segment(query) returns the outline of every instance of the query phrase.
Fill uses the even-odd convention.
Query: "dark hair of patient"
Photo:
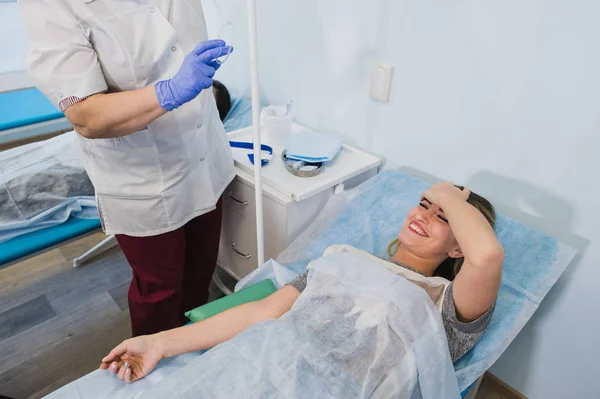
[[[229,92],[224,84],[217,80],[213,80],[213,92],[221,121],[224,121],[228,114],[231,108],[231,98]]]

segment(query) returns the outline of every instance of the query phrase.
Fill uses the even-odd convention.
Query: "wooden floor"
[[[106,237],[99,233],[76,241],[19,263],[0,269],[0,394],[16,399],[39,398],[88,373],[98,367],[100,359],[131,333],[126,296],[131,274],[129,267],[121,251],[116,248],[77,269],[72,268],[72,259],[84,252]],[[496,378],[485,377],[477,399],[502,399],[523,398],[511,394]]]
[[[77,269],[72,267],[71,260],[105,238],[104,234],[95,234],[0,270],[0,394],[19,399],[41,397],[65,384],[86,374],[98,367],[100,359],[104,356],[117,344],[130,335],[129,313],[127,308],[126,291],[132,274],[122,253],[116,248],[101,257]]]

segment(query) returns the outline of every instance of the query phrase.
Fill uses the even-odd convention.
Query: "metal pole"
[[[264,232],[263,209],[263,197],[261,167],[261,152],[260,147],[261,143],[260,120],[260,106],[259,91],[258,68],[257,33],[256,0],[248,0],[248,27],[251,82],[252,111],[254,155],[254,168],[255,190],[257,240],[257,255],[258,267],[264,263]]]

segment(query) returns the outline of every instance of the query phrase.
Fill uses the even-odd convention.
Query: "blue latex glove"
[[[222,40],[212,40],[199,43],[191,53],[186,56],[180,69],[174,77],[168,80],[160,81],[155,84],[155,90],[161,107],[168,111],[170,111],[190,101],[199,95],[202,90],[212,87],[215,73],[221,65],[217,58],[222,57],[232,52],[233,48],[229,46]]]

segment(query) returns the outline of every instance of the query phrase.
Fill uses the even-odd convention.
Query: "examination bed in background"
[[[75,133],[71,131],[53,138],[0,152],[0,267],[67,241],[97,230],[101,227],[94,198],[94,191],[79,156],[79,147]],[[47,127],[50,122],[64,120],[64,116],[36,89],[28,89],[0,94],[0,142],[7,138],[20,139],[38,132],[41,124]],[[228,132],[251,125],[251,105],[249,100],[241,96],[233,96],[231,109],[223,124]],[[114,246],[116,242],[110,237],[73,261],[76,266]],[[33,129],[25,135],[26,129]]]
[[[0,144],[27,139],[52,133],[69,130],[71,129],[70,124],[63,114],[55,107],[51,104],[41,92],[35,88],[27,88],[18,90],[0,93]]]
[[[77,155],[76,141],[73,132],[60,136],[0,152],[0,266],[51,247],[60,243],[100,228],[93,198],[93,189]],[[51,104],[38,89],[30,88],[0,94],[0,143],[4,144],[69,129],[70,125],[62,113]]]
[[[302,273],[311,261],[321,256],[326,248],[334,244],[348,244],[385,258],[388,243],[397,235],[407,211],[418,203],[421,194],[430,185],[423,181],[396,171],[385,171],[352,190],[333,196],[320,215],[275,261],[269,261],[238,283],[236,291],[268,279],[272,280],[276,287],[280,287]],[[550,289],[556,282],[576,253],[575,249],[549,236],[539,232],[517,221],[499,214],[496,229],[498,237],[506,250],[502,284],[493,318],[489,327],[478,344],[454,364],[458,384],[464,396],[469,388],[498,358],[525,325]],[[151,392],[156,385],[177,375],[182,367],[194,367],[202,353],[198,352],[182,355],[162,362],[157,369],[147,377],[133,384],[126,385],[105,371],[95,371],[69,384],[47,397],[51,398],[135,398],[143,396],[144,392]]]

